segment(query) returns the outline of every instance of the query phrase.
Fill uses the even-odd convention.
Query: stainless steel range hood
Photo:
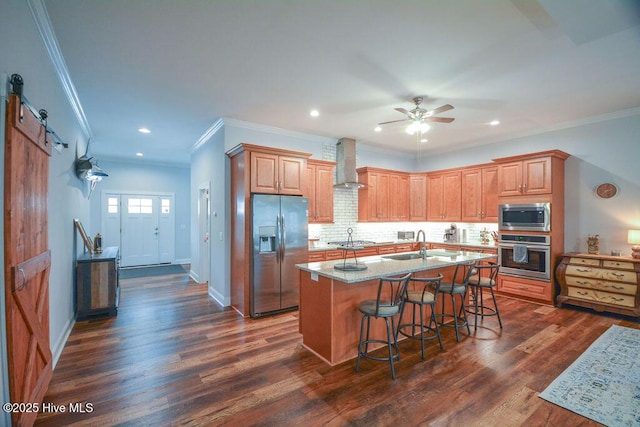
[[[362,188],[366,185],[357,181],[356,162],[356,151],[355,140],[350,138],[341,138],[336,145],[337,148],[336,155],[337,166],[336,171],[336,179],[337,183],[333,186],[336,188]]]

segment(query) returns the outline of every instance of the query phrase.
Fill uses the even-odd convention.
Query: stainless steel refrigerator
[[[252,232],[253,240],[250,315],[256,317],[270,313],[297,308],[299,303],[299,272],[295,264],[308,262],[308,199],[303,197],[253,194],[252,199]]]

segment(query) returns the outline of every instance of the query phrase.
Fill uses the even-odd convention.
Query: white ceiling
[[[93,135],[92,155],[133,159],[137,151],[145,152],[145,160],[188,163],[189,149],[220,117],[335,138],[352,137],[360,143],[413,153],[417,147],[416,138],[405,134],[402,125],[387,125],[380,134],[373,131],[377,123],[403,118],[394,107],[412,108],[411,97],[425,95],[424,106],[430,110],[448,102],[456,108],[440,115],[455,117],[453,124],[433,124],[425,148],[438,153],[611,117],[640,114],[640,3],[636,0],[336,0],[310,1],[288,0],[146,0],[44,0],[55,35]],[[141,125],[153,130],[149,136],[137,133]],[[318,118],[309,117],[312,107],[321,111]],[[501,126],[487,126],[494,119],[501,120]]]

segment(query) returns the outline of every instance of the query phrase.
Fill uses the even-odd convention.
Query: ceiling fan
[[[456,119],[448,117],[436,117],[435,114],[448,111],[454,108],[451,104],[447,104],[432,110],[427,110],[420,107],[424,97],[415,97],[411,100],[415,103],[415,108],[411,110],[407,110],[404,108],[395,108],[395,110],[406,115],[408,118],[379,123],[379,125],[383,125],[387,124],[407,121],[411,121],[411,124],[404,130],[411,135],[418,133],[424,133],[431,127],[426,123],[429,122],[450,123]]]

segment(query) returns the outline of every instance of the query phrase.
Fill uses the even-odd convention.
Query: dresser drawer
[[[637,273],[634,271],[620,271],[603,269],[577,265],[568,265],[566,269],[566,275],[585,277],[600,279],[633,283],[637,283]]]
[[[591,266],[599,266],[600,262],[598,259],[579,258],[573,257],[571,258],[570,259],[570,264],[588,265]]]
[[[609,304],[627,307],[635,307],[635,296],[615,294],[611,293],[569,286],[568,289],[568,296],[575,298]]]
[[[603,266],[608,268],[621,269],[634,270],[634,263],[630,262],[612,261],[605,260],[604,262],[603,260]]]
[[[566,284],[569,286],[574,286],[618,293],[631,295],[635,295],[637,291],[637,285],[626,283],[615,282],[596,279],[571,276],[566,276]]]

